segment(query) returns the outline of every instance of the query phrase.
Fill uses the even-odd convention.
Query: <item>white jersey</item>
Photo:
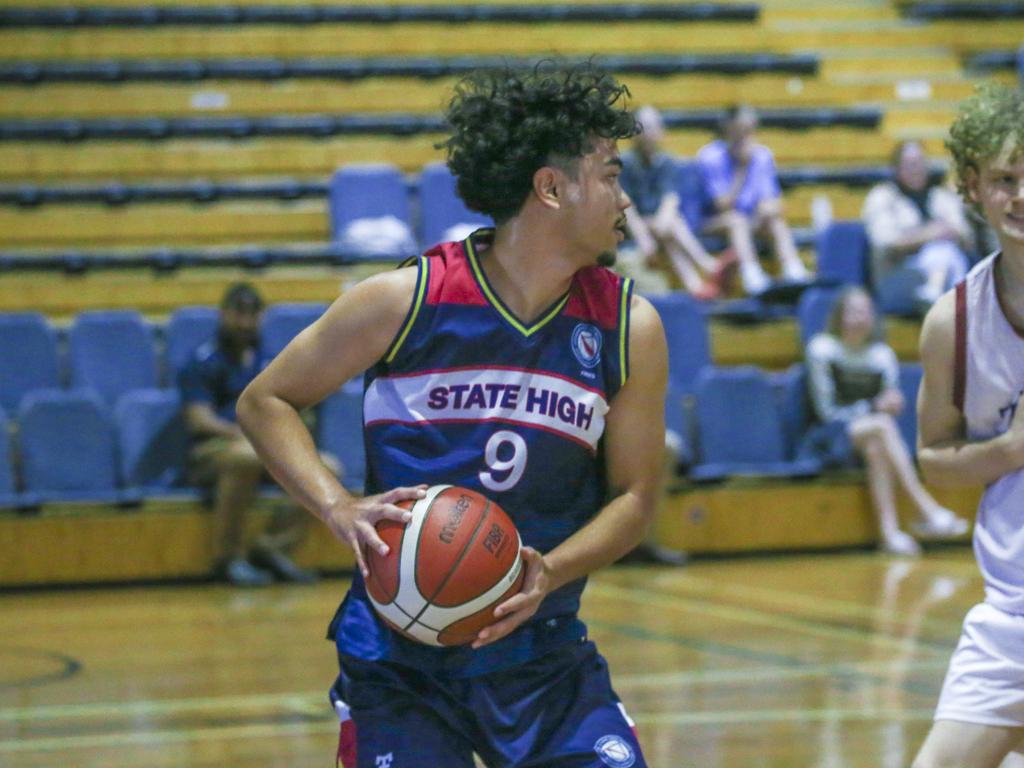
[[[956,341],[954,391],[955,404],[964,414],[968,439],[980,442],[1007,432],[1024,389],[1024,333],[1014,328],[1007,319],[996,291],[994,269],[1000,254],[993,254],[975,266],[956,290]],[[1008,613],[1024,615],[1024,469],[1019,469],[1001,477],[986,488],[980,503],[974,535],[974,549],[985,583],[986,601]]]

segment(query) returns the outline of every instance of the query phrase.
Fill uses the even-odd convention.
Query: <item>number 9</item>
[[[527,464],[527,446],[525,441],[518,433],[502,430],[493,434],[486,444],[484,459],[490,471],[480,471],[478,476],[483,486],[492,491],[505,491],[515,486],[521,478]],[[499,459],[499,453],[506,444],[512,447],[512,456],[504,459]],[[496,479],[494,473],[500,474],[505,472],[509,473],[502,479]]]

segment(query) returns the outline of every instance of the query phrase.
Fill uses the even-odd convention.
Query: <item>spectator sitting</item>
[[[698,299],[710,299],[719,296],[723,271],[732,262],[728,255],[717,261],[694,235],[680,211],[680,201],[676,185],[676,161],[660,149],[664,128],[662,117],[656,108],[648,105],[637,110],[635,116],[642,129],[633,141],[633,149],[622,154],[621,185],[634,203],[626,212],[627,228],[644,264],[649,265],[661,249],[666,253],[676,274],[684,288]],[[705,282],[700,273],[708,273],[711,279]]]
[[[807,281],[810,276],[798,253],[791,230],[783,217],[780,187],[773,155],[767,147],[754,141],[759,119],[754,108],[745,105],[730,108],[720,124],[720,138],[700,148],[697,160],[710,207],[704,233],[725,235],[738,258],[740,275],[744,290],[751,295],[759,294],[769,286],[770,280],[759,262],[754,238],[755,234],[766,234],[769,238],[785,279],[798,282]]]
[[[930,183],[926,154],[916,140],[899,143],[893,153],[892,160],[894,179],[874,186],[866,197],[862,213],[872,251],[872,280],[881,309],[886,312],[924,313],[942,293],[964,277],[969,263],[965,252],[972,249],[973,236],[959,196],[942,185]]]
[[[245,547],[246,516],[255,501],[265,469],[235,421],[235,407],[238,396],[262,368],[259,346],[259,327],[264,301],[251,285],[239,282],[228,289],[221,302],[219,327],[216,339],[200,347],[178,376],[186,423],[192,436],[189,464],[190,474],[197,484],[213,486],[216,575],[238,586],[261,586],[271,583],[275,577],[286,581],[309,582],[316,580],[315,574],[300,568],[285,554],[285,550],[297,544],[305,534],[307,516],[291,508],[277,512],[250,552]],[[337,466],[330,457],[324,457],[329,466]]]
[[[811,398],[819,423],[808,432],[801,448],[802,455],[815,455],[830,467],[853,467],[862,460],[866,467],[868,488],[879,526],[882,550],[893,554],[916,555],[921,551],[919,545],[910,535],[899,528],[894,481],[907,492],[917,509],[920,520],[914,527],[919,534],[931,536],[960,536],[968,530],[967,522],[939,504],[923,486],[895,419],[905,405],[898,383],[899,370],[896,355],[890,347],[879,339],[879,327],[871,296],[858,285],[841,291],[831,309],[826,332],[814,336],[807,346],[806,355]]]

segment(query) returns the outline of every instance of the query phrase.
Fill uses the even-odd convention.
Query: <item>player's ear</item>
[[[978,187],[980,176],[976,168],[972,166],[968,166],[965,170],[964,175],[964,191],[969,203],[979,204]]]
[[[563,189],[564,175],[552,166],[543,166],[534,173],[533,180],[533,191],[541,204],[552,209],[557,209],[561,207],[561,196]]]

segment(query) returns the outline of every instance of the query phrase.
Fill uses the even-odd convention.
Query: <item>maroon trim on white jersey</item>
[[[953,401],[956,408],[962,412],[964,411],[966,384],[967,334],[967,281],[962,281],[955,287],[955,339],[954,362]]]

